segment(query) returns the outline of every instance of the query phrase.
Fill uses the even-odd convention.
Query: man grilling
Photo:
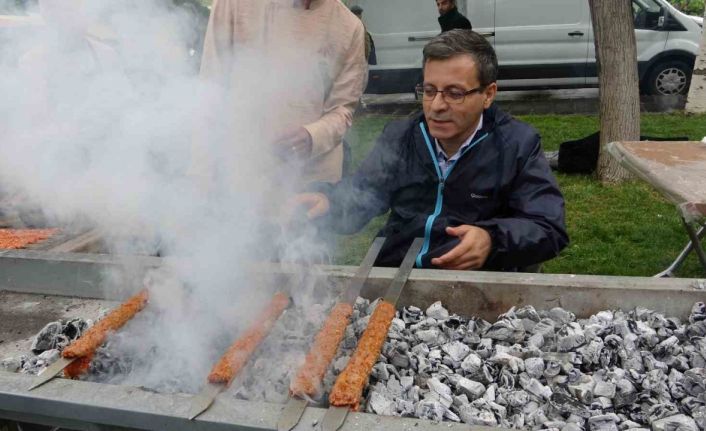
[[[387,223],[378,235],[388,238],[376,264],[383,266],[399,266],[414,237],[424,237],[424,246],[416,261],[417,267],[464,270],[471,269],[515,271],[555,257],[568,243],[564,220],[564,201],[543,154],[538,134],[529,126],[500,111],[493,103],[496,94],[497,58],[492,47],[480,34],[467,30],[453,30],[436,37],[424,49],[424,82],[417,87],[423,99],[423,112],[409,119],[395,121],[387,125],[372,151],[355,174],[336,184],[318,184],[315,192],[296,195],[293,204],[307,207],[307,215],[323,228],[346,234],[355,233],[376,216],[390,212]]]

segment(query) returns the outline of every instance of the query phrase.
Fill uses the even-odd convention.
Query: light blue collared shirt
[[[438,163],[443,176],[445,177],[447,172],[450,167],[455,161],[459,159],[465,148],[469,146],[483,125],[483,115],[481,114],[477,127],[472,135],[466,140],[455,154],[450,158],[448,157],[438,141],[435,139],[436,150]]]

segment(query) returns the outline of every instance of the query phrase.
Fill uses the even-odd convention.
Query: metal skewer
[[[401,265],[387,290],[383,300],[395,306],[414,266],[415,260],[423,245],[423,238],[416,238],[408,250]],[[322,431],[337,431],[344,423],[350,410],[350,406],[330,406],[326,412],[322,421]]]
[[[348,303],[353,306],[373,266],[385,241],[385,237],[377,237],[373,242],[360,265],[354,276],[350,279],[349,284],[341,296],[341,303]],[[291,395],[280,417],[277,426],[277,431],[289,431],[295,427],[299,422],[308,404],[307,400]]]
[[[49,381],[55,377],[76,360],[79,358],[68,359],[61,356],[59,359],[46,368],[41,372],[37,376],[34,380],[32,385],[27,389],[30,391],[44,384]]]

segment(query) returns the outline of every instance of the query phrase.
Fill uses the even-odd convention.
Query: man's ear
[[[496,96],[497,92],[497,83],[493,83],[489,84],[486,88],[483,93],[485,97],[484,104],[484,109],[488,109],[492,104]]]

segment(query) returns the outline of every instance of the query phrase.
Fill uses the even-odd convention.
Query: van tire
[[[647,94],[654,95],[686,95],[689,89],[693,67],[690,67],[688,63],[684,61],[676,59],[671,59],[659,63],[652,67],[646,78],[645,87]]]

